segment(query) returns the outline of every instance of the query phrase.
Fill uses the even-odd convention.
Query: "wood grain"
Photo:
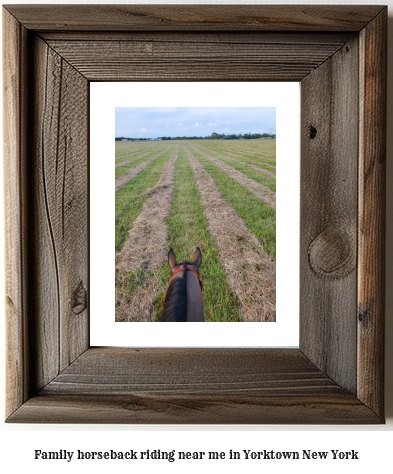
[[[80,423],[103,424],[226,424],[279,424],[288,423],[300,425],[307,424],[371,424],[380,423],[379,419],[354,397],[346,395],[338,396],[329,393],[324,396],[314,396],[312,400],[308,397],[294,397],[290,400],[275,397],[263,398],[258,395],[247,397],[240,393],[232,397],[223,396],[218,394],[213,397],[204,395],[187,395],[183,397],[173,392],[168,396],[161,397],[137,396],[129,395],[125,396],[113,395],[109,396],[51,395],[33,397],[7,421],[15,423]]]
[[[7,416],[9,422],[168,423],[383,423],[383,273],[385,104],[386,92],[386,8],[373,6],[186,6],[81,6],[14,5],[4,8],[5,151],[7,190],[6,198],[7,280]],[[89,266],[88,195],[89,80],[263,81],[272,79],[302,82],[302,197],[300,350],[221,350],[125,349],[89,348],[88,333]]]
[[[34,45],[34,71],[35,83],[32,112],[35,129],[33,135],[31,172],[32,192],[35,205],[33,218],[34,258],[34,291],[36,296],[34,300],[36,349],[35,382],[38,389],[46,384],[88,347],[88,314],[87,307],[88,271],[88,136],[86,132],[88,123],[88,88],[86,80],[40,39],[36,38]]]
[[[95,31],[99,30],[112,31],[130,30],[159,31],[323,31],[359,31],[380,12],[381,6],[355,6],[317,5],[251,5],[191,5],[101,5],[97,8],[84,5],[51,5],[51,9],[43,5],[6,5],[5,7],[21,21],[26,27],[37,31],[54,30],[86,30]]]
[[[256,80],[272,81],[283,80],[299,81],[339,49],[343,44],[317,42],[313,43],[313,34],[309,38],[294,44],[267,42],[265,36],[264,42],[246,43],[217,41],[212,38],[210,42],[200,43],[183,39],[182,41],[140,41],[136,40],[112,41],[108,37],[106,41],[82,40],[74,41],[50,40],[49,44],[69,63],[89,80],[125,81],[136,80],[134,81],[148,80],[152,81],[195,80],[211,81]]]
[[[129,31],[109,30],[102,31],[50,30],[46,31],[39,31],[39,36],[45,41],[49,43],[56,41],[73,41],[75,45],[79,41],[91,41],[100,42],[104,41],[139,42],[156,42],[163,43],[174,42],[203,44],[208,43],[241,44],[289,44],[293,45],[302,44],[313,44],[336,45],[338,49],[352,37],[357,36],[357,32],[322,32],[318,31],[305,33],[300,31],[296,32],[286,32],[284,36],[281,32],[254,32],[250,31],[244,32],[240,31],[235,34],[230,31],[199,31],[195,32],[191,31]]]
[[[376,423],[377,417],[360,403],[357,398],[341,388],[314,366],[299,350],[203,349],[127,349],[93,348],[86,352],[46,387],[38,396],[31,399],[8,421],[16,422],[131,423],[261,423],[279,423],[283,418],[299,424],[306,422],[319,423]]]
[[[358,65],[358,50],[356,41],[349,41],[343,48],[306,78],[301,84],[302,110],[301,213],[301,283],[300,287],[301,301],[301,315],[300,348],[319,368],[352,393],[356,394],[356,308],[357,286],[356,261],[358,144],[358,80],[356,72]],[[324,94],[316,93],[323,90]]]
[[[27,355],[27,312],[26,275],[25,269],[26,263],[26,230],[25,226],[26,212],[24,205],[24,201],[26,189],[26,163],[22,160],[25,154],[26,110],[26,91],[23,86],[26,76],[26,61],[27,31],[7,12],[3,12],[3,34],[4,122],[4,170],[5,182],[13,184],[5,187],[5,255],[6,285],[5,289],[7,338],[7,382],[6,409],[7,413],[11,413],[27,400],[29,395],[29,367]]]
[[[385,25],[388,16],[385,9],[375,20],[362,31],[360,38],[361,61],[360,68],[360,144],[359,187],[358,302],[358,374],[359,398],[377,413],[383,413],[384,308],[385,280],[384,276],[385,264],[385,208],[386,138],[386,62],[387,42]]]

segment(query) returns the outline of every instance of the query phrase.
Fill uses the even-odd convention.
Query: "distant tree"
[[[243,135],[241,134],[230,134],[226,135],[215,132],[208,136],[186,136],[168,137],[170,136],[164,137],[158,137],[159,139],[164,140],[198,140],[215,139],[219,140],[228,139],[248,139],[269,138],[275,138],[275,134],[271,135],[266,133],[261,134],[259,133],[252,133],[254,134],[248,133]],[[138,139],[128,139],[131,140],[150,140],[145,138],[140,138]],[[123,137],[117,137],[116,140],[121,140]]]

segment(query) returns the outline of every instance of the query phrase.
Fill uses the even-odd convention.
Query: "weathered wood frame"
[[[6,217],[7,323],[7,421],[43,423],[383,423],[384,245],[386,49],[386,6],[157,6],[65,6],[9,6],[3,8],[4,40]],[[88,304],[89,282],[89,183],[89,81],[123,81],[301,81],[301,293],[299,349],[122,349],[90,347]]]

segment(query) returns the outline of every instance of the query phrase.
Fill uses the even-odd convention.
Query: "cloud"
[[[220,125],[221,120],[220,119],[216,119],[216,122],[212,122],[207,124],[209,126],[213,126]],[[229,122],[225,122],[223,123],[227,123]]]
[[[230,127],[230,133],[240,133],[240,128],[244,132],[255,130],[259,132],[264,132],[271,128],[275,127],[275,113],[270,115],[270,109],[266,113],[264,108],[252,107],[237,108],[229,107],[198,107],[192,108],[139,107],[131,108],[116,107],[116,136],[129,136],[133,138],[146,137],[152,138],[164,135],[209,135],[213,132],[221,133],[222,128]]]

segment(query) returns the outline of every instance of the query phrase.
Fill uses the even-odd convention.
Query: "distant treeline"
[[[228,135],[222,134],[214,133],[209,136],[201,137],[203,136],[197,136],[159,137],[156,139],[161,140],[192,140],[215,139],[250,139],[269,138],[273,139],[276,138],[276,134],[272,134],[264,133],[262,134],[258,133],[236,134],[232,134]],[[144,141],[153,140],[155,139],[143,138],[134,138],[120,137],[116,137],[115,140],[118,141],[126,140],[133,141]]]
[[[129,141],[146,141],[151,140],[153,139],[147,138],[137,138],[121,137],[116,137],[115,140],[116,141],[128,140]]]

